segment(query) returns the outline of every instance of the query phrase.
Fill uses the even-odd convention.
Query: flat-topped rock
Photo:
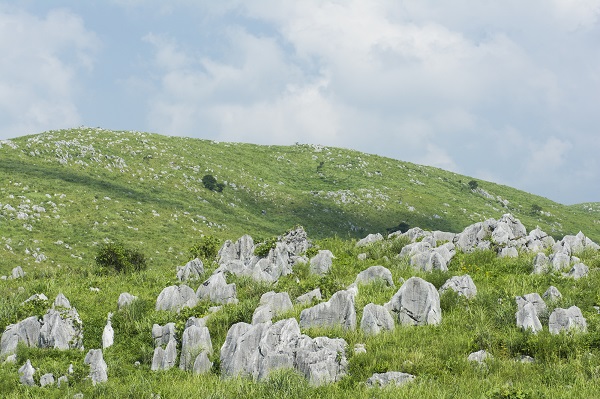
[[[382,266],[372,266],[367,269],[360,272],[357,276],[355,280],[355,284],[369,284],[375,282],[382,282],[394,288],[394,285],[392,275],[390,271],[386,268]]]
[[[186,285],[177,286],[173,285],[165,288],[162,290],[157,299],[155,309],[158,310],[174,311],[178,312],[185,307],[195,307],[199,299],[193,289]]]
[[[463,275],[461,276],[454,276],[449,279],[440,287],[439,292],[441,294],[448,290],[453,290],[459,295],[470,299],[475,297],[477,293],[477,289],[472,279],[469,275]]]

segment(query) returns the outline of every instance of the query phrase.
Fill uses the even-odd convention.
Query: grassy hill
[[[437,169],[339,148],[312,145],[272,146],[225,143],[136,132],[116,132],[86,127],[0,141],[0,275],[8,275],[13,267],[21,265],[28,275],[16,280],[0,280],[0,330],[27,317],[44,313],[59,292],[65,294],[82,317],[85,349],[99,348],[108,311],[114,313],[115,346],[104,350],[110,381],[96,386],[85,380],[88,370],[83,364],[84,352],[20,347],[16,364],[0,364],[0,397],[70,398],[82,391],[85,397],[181,398],[192,397],[262,398],[294,396],[300,398],[369,397],[396,398],[594,398],[600,388],[600,317],[594,306],[600,305],[600,253],[587,251],[579,256],[590,268],[590,276],[575,281],[558,273],[531,275],[533,254],[523,254],[513,259],[499,259],[491,250],[456,255],[446,272],[416,272],[406,260],[395,257],[405,241],[386,240],[365,249],[354,246],[357,238],[396,227],[401,223],[432,230],[460,231],[469,224],[511,212],[530,230],[538,226],[557,238],[580,231],[600,243],[600,202],[567,206],[511,188]],[[449,293],[441,296],[443,321],[439,326],[403,327],[372,337],[361,332],[332,329],[302,331],[311,336],[343,337],[348,343],[349,375],[338,383],[315,389],[293,371],[275,373],[268,381],[257,383],[241,378],[222,380],[219,371],[219,350],[232,323],[249,322],[263,292],[288,292],[292,298],[320,286],[325,300],[354,281],[357,273],[373,265],[382,265],[391,270],[396,288],[375,284],[360,287],[355,303],[359,322],[366,303],[387,303],[400,286],[400,280],[419,275],[439,288],[450,276],[470,274],[479,292],[471,301]],[[228,282],[236,282],[239,301],[210,316],[208,323],[214,350],[212,372],[198,377],[175,368],[165,372],[150,372],[153,350],[152,325],[176,321],[179,335],[188,316],[208,316],[211,303],[205,301],[178,314],[154,310],[155,300],[164,287],[177,283],[175,269],[189,259],[188,249],[205,233],[222,241],[250,233],[256,241],[283,233],[295,224],[302,224],[319,249],[330,249],[336,257],[330,272],[324,278],[308,274],[308,266],[301,266],[275,284],[259,283],[244,277],[228,276]],[[541,316],[545,330],[535,335],[515,326],[515,296],[535,292],[542,293],[552,284],[564,295],[554,306],[579,306],[588,324],[587,334],[549,334],[547,313]],[[117,240],[149,257],[149,269],[125,275],[99,270],[93,260],[101,244]],[[64,374],[71,363],[75,369],[67,387],[30,388],[19,385],[17,370],[29,358],[37,369],[36,380],[44,373]],[[414,384],[375,392],[364,385],[366,378],[383,371],[401,371],[417,375]],[[480,367],[465,360],[470,352],[487,349],[495,358]],[[131,308],[117,312],[117,297],[127,291],[141,298]],[[222,192],[207,190],[201,180],[208,173],[224,185]],[[33,293],[46,293],[50,304],[20,305]],[[298,317],[305,305],[299,305],[279,318]],[[355,355],[351,348],[358,343],[365,344],[367,355]],[[524,355],[535,357],[533,365],[517,361]],[[207,277],[217,266],[206,261]],[[358,254],[366,252],[369,258],[359,262]],[[195,290],[200,282],[189,285]]]

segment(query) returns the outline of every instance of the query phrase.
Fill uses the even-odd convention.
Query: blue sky
[[[204,1],[180,0],[35,1],[0,2],[0,139],[83,125],[221,140],[269,144],[311,143],[343,147],[437,167],[519,188],[567,204],[600,200],[600,0],[540,0],[520,1],[333,0],[273,1],[260,0]]]

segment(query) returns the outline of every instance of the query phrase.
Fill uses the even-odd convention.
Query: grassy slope
[[[370,258],[364,262],[356,261],[359,251],[348,237],[359,237],[407,221],[412,226],[457,231],[470,223],[507,212],[501,205],[467,189],[470,178],[447,172],[347,150],[309,146],[273,147],[220,143],[139,133],[121,133],[86,129],[48,133],[14,140],[15,149],[3,142],[0,151],[0,204],[10,204],[16,211],[4,209],[0,218],[0,275],[21,264],[28,274],[24,279],[0,281],[0,328],[34,314],[44,314],[45,307],[31,309],[18,305],[33,293],[44,292],[51,300],[62,291],[79,311],[85,325],[84,348],[99,348],[107,311],[115,311],[119,293],[129,291],[142,299],[130,310],[117,313],[113,320],[117,343],[103,354],[109,366],[110,383],[95,387],[77,379],[88,373],[82,362],[85,353],[21,348],[17,364],[0,366],[0,391],[8,397],[70,397],[81,390],[88,397],[148,397],[157,392],[164,398],[197,396],[220,397],[373,397],[362,382],[374,372],[396,370],[414,373],[419,378],[413,386],[383,391],[380,397],[530,397],[593,397],[600,387],[600,321],[592,305],[598,305],[600,255],[586,252],[581,259],[593,269],[589,278],[573,281],[556,274],[531,276],[531,256],[503,261],[486,252],[456,256],[447,273],[415,273],[405,261],[393,258],[399,250],[379,245],[369,249]],[[349,349],[350,375],[340,383],[314,390],[292,373],[282,373],[262,385],[239,379],[222,382],[218,374],[218,351],[232,322],[249,321],[262,293],[272,290],[289,292],[292,298],[319,285],[327,296],[351,283],[359,271],[378,263],[391,269],[395,281],[417,274],[439,287],[449,276],[470,273],[479,289],[477,298],[468,302],[447,294],[442,299],[443,323],[437,327],[412,328],[398,327],[395,332],[367,338],[361,332],[307,331],[310,335],[342,336],[351,344],[366,343],[368,355],[354,357]],[[158,374],[149,371],[153,348],[150,332],[153,323],[184,322],[188,315],[205,316],[208,302],[179,315],[153,311],[155,299],[164,287],[175,283],[175,268],[187,259],[186,251],[203,232],[234,239],[245,233],[265,237],[282,232],[300,222],[322,248],[331,249],[336,256],[331,274],[323,278],[309,276],[305,267],[272,286],[237,277],[239,305],[227,307],[208,322],[215,351],[215,372],[198,378],[176,370]],[[509,201],[509,209],[531,229],[538,223],[544,230],[560,235],[581,230],[598,242],[598,203],[568,207],[503,186],[479,181],[482,188]],[[551,336],[547,330],[536,336],[522,332],[514,324],[514,296],[534,292],[543,293],[550,284],[558,287],[564,298],[555,306],[579,305],[588,321],[588,334]],[[154,257],[149,270],[128,276],[97,274],[92,262],[96,245],[106,239],[120,239]],[[61,376],[71,362],[76,367],[73,383],[67,388],[23,388],[16,379],[16,369],[29,357],[40,375],[49,371]],[[397,289],[375,285],[362,288],[357,299],[358,321],[365,303],[386,303]],[[473,367],[464,360],[469,352],[481,349],[490,350],[496,358],[486,367]],[[231,184],[221,194],[205,190],[199,180],[208,172]],[[534,202],[553,215],[534,218],[528,214]],[[523,365],[513,359],[526,354],[536,357],[535,365]],[[36,263],[33,255],[44,253],[47,259]],[[297,307],[284,317],[298,316],[302,307]],[[18,210],[30,216],[19,220]]]

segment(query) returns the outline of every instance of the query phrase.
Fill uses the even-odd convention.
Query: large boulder
[[[418,277],[411,277],[406,281],[389,302],[384,305],[386,309],[396,315],[397,320],[401,324],[416,325],[439,324],[442,319],[439,296],[438,292],[432,284]]]
[[[477,289],[472,279],[469,275],[463,275],[461,276],[454,276],[449,279],[440,287],[439,292],[441,294],[450,289],[454,291],[459,295],[470,299],[476,296],[477,292]]]
[[[197,258],[190,261],[185,265],[177,267],[177,277],[180,282],[184,282],[194,280],[198,280],[204,273],[204,267],[203,262]]]
[[[154,324],[152,330],[152,337],[155,343],[155,349],[152,362],[151,369],[153,371],[170,369],[175,366],[177,357],[177,343],[175,333],[175,323],[169,323],[161,327],[159,324]]]
[[[213,350],[209,331],[207,327],[199,327],[195,325],[191,325],[185,329],[182,337],[182,341],[180,361],[179,365],[180,369],[188,371],[193,371],[197,374],[203,373],[208,371],[212,365],[209,360],[207,363],[208,356]]]
[[[63,294],[59,294],[56,299],[52,308],[47,311],[42,320],[42,325],[40,329],[39,342],[39,347],[44,348],[50,348],[66,350],[67,349],[83,349],[83,324],[76,309],[70,305],[69,301]]]
[[[352,330],[356,328],[356,313],[354,305],[355,301],[356,289],[350,289],[336,292],[328,301],[303,310],[300,316],[300,327],[304,328],[319,327],[334,327],[341,326],[342,328]]]
[[[562,331],[574,330],[584,332],[587,330],[587,323],[580,310],[577,306],[572,306],[567,309],[557,308],[551,313],[549,320],[549,329],[551,334],[558,334]]]
[[[347,345],[346,341],[340,338],[317,337],[313,339],[304,334],[298,341],[297,345],[296,364],[296,369],[302,373],[308,380],[309,384],[316,386],[320,386],[329,383],[337,382],[346,375],[348,364],[345,354],[345,349]]]
[[[508,245],[510,242],[526,236],[526,229],[522,223],[511,214],[505,214],[496,223],[491,235],[491,238],[493,242],[499,245]]]
[[[379,333],[382,331],[387,331],[394,330],[395,326],[393,318],[384,306],[369,303],[364,307],[361,323],[361,330],[366,334],[374,335]]]
[[[29,347],[34,347],[38,346],[41,326],[40,322],[36,316],[31,316],[15,324],[8,325],[2,335],[0,342],[0,359],[15,353],[19,342],[20,342]]]
[[[334,256],[331,251],[327,250],[319,250],[316,256],[310,259],[310,272],[314,274],[320,275],[324,275],[330,270],[333,260]]]
[[[525,246],[529,252],[544,252],[547,248],[551,248],[554,246],[555,242],[554,238],[541,230],[538,226],[527,235]]]
[[[237,303],[238,301],[236,296],[237,294],[236,286],[233,282],[232,284],[227,284],[224,273],[215,273],[210,278],[200,285],[196,292],[198,299],[207,299],[215,303],[222,304]]]
[[[165,288],[162,290],[157,299],[155,309],[158,310],[174,311],[178,312],[185,307],[193,307],[197,305],[198,298],[192,288],[186,285],[177,286],[173,285]]]
[[[84,363],[90,366],[90,371],[89,376],[94,386],[98,383],[106,382],[108,379],[107,369],[107,365],[103,358],[102,350],[98,349],[92,349],[85,355]]]
[[[372,266],[367,269],[360,272],[357,276],[355,280],[355,284],[368,284],[379,281],[392,287],[394,287],[393,279],[390,270],[382,266]]]
[[[261,295],[260,304],[254,312],[252,319],[252,324],[260,323],[270,321],[274,317],[276,317],[287,311],[292,309],[293,305],[287,292],[277,293],[273,291]]]
[[[563,252],[569,255],[575,255],[583,251],[588,248],[595,250],[599,250],[600,246],[587,237],[581,232],[576,235],[567,235],[553,246],[553,252]]]

